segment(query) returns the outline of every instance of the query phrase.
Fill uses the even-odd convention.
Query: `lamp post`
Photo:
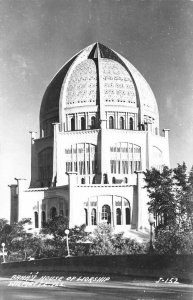
[[[3,263],[5,263],[5,243],[0,244],[2,245],[2,251],[3,259]]]
[[[68,254],[67,257],[71,256],[70,255],[69,246],[69,238],[68,240],[69,230],[67,229],[66,228],[65,233],[67,237],[66,238],[67,246],[67,250]]]
[[[155,221],[154,217],[152,213],[149,213],[149,219],[148,219],[150,226],[150,242],[149,253],[152,253],[153,251],[153,243],[152,239],[153,237],[152,226],[154,225]]]

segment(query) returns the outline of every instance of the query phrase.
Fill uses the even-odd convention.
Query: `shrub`
[[[193,254],[193,234],[192,232],[180,231],[175,229],[171,230],[163,229],[159,229],[159,230],[156,234],[154,245],[155,249],[156,252],[162,254]]]

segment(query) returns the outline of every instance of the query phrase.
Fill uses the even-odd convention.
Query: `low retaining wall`
[[[135,278],[139,277],[146,278],[158,279],[162,277],[166,279],[170,277],[177,277],[179,280],[193,282],[193,255],[172,255],[174,256],[166,255],[126,255],[122,256],[116,255],[118,256],[92,256],[70,257],[66,258],[64,257],[58,258],[42,259],[31,261],[25,261],[0,264],[0,275],[3,276],[32,272],[47,273],[57,274],[61,272],[69,276],[72,274],[84,274],[82,275],[91,274],[100,274],[100,276],[126,276]]]

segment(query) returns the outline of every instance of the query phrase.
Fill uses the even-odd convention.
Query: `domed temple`
[[[42,227],[45,221],[57,215],[69,216],[69,226],[85,224],[90,231],[99,223],[106,222],[112,225],[115,229],[127,232],[149,229],[148,218],[148,196],[144,188],[143,171],[152,167],[161,169],[163,165],[169,165],[168,129],[164,129],[164,135],[160,136],[159,123],[159,114],[156,99],[149,85],[144,78],[129,61],[113,50],[99,43],[95,43],[87,47],[71,58],[59,71],[48,86],[43,97],[40,110],[40,137],[36,138],[35,133],[31,133],[31,181],[30,186],[26,191],[23,187],[23,181],[18,179],[16,185],[11,185],[11,223],[25,217],[31,218],[34,230]]]

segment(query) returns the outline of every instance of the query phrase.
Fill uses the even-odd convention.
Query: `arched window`
[[[108,177],[106,173],[104,174],[103,175],[103,182],[104,184],[108,184]]]
[[[126,176],[124,179],[124,182],[125,184],[128,183],[128,180]]]
[[[133,124],[134,126],[133,118],[130,118],[129,121],[129,129],[132,130],[134,129],[133,126],[134,128]]]
[[[130,208],[127,207],[125,210],[126,220],[126,225],[129,225],[130,223]]]
[[[81,130],[85,130],[86,128],[85,118],[83,117],[81,117]]]
[[[121,225],[121,210],[122,209],[118,208],[116,210],[116,217],[117,225]]]
[[[124,118],[122,117],[120,117],[119,121],[119,125],[120,129],[124,129]]]
[[[35,228],[38,228],[39,226],[38,222],[39,224],[38,219],[38,212],[34,212],[34,218],[35,224]]]
[[[103,205],[102,209],[102,213],[101,217],[102,215],[102,220],[105,221],[107,221],[107,224],[111,224],[111,210],[109,205]]]
[[[83,178],[81,178],[81,184],[85,184],[85,179]]]
[[[75,129],[75,119],[73,118],[71,118],[71,131],[74,131]]]
[[[91,212],[91,223],[92,225],[96,225],[96,210],[94,207]]]
[[[109,129],[113,129],[114,127],[114,119],[111,115],[109,118]]]
[[[116,182],[116,181],[115,177],[112,177],[112,183],[115,184]]]
[[[53,219],[56,217],[57,213],[55,206],[54,208],[53,206],[50,210],[50,218]]]
[[[46,216],[45,211],[42,211],[42,227],[44,227],[46,222]]]
[[[95,129],[96,127],[96,119],[93,115],[91,118],[91,129]]]
[[[87,209],[84,209],[85,213],[85,224],[88,225],[88,214]]]

